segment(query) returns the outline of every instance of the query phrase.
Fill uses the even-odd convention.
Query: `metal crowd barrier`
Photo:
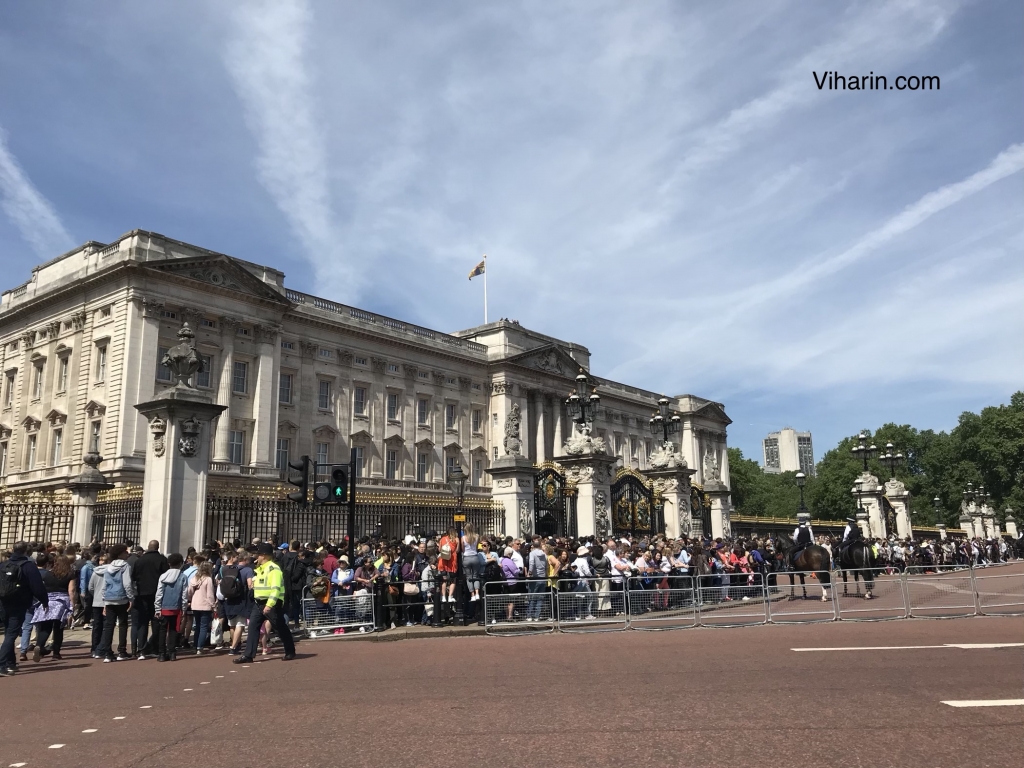
[[[747,626],[767,623],[769,619],[767,606],[768,598],[764,584],[758,579],[751,585],[745,575],[722,574],[696,577],[699,624],[706,627],[724,627]]]
[[[487,634],[510,636],[554,631],[556,624],[554,594],[550,589],[546,579],[518,580],[513,586],[503,582],[489,582],[484,585],[484,617]]]
[[[838,571],[832,575],[838,619],[846,621],[881,621],[907,618],[908,609],[902,576],[898,574],[887,575],[883,569],[851,569],[846,571],[847,581],[843,582],[842,572]],[[867,596],[868,589],[863,577],[873,575],[873,582],[870,600]],[[861,576],[859,580],[854,576]]]
[[[628,623],[630,628],[640,630],[664,630],[696,627],[699,623],[697,594],[693,578],[688,576],[665,576],[653,580],[636,577],[628,578],[624,595],[628,605]]]
[[[830,622],[836,620],[836,609],[834,599],[835,578],[833,572],[827,572],[830,583],[824,583],[818,578],[819,572],[803,571],[805,572],[786,572],[786,583],[776,583],[780,592],[767,602],[768,621],[779,624],[790,623],[809,623]],[[791,574],[795,584],[788,584],[788,578]],[[799,582],[802,575],[803,583]]]
[[[373,632],[376,626],[375,603],[373,595],[368,591],[363,590],[364,594],[352,595],[332,595],[327,602],[313,597],[308,586],[303,590],[302,601],[302,614],[306,629],[310,638],[321,637],[336,634],[336,630],[343,630],[347,633],[352,630],[362,633]]]
[[[629,622],[624,593],[612,589],[611,578],[573,578],[557,582],[559,587],[556,597],[557,625],[560,631],[569,632],[620,631],[628,628]]]
[[[998,616],[1024,615],[1024,572],[1011,574],[996,572],[992,573],[992,566],[973,572],[978,611],[983,615]]]
[[[912,566],[907,568],[902,577],[908,609],[908,617],[919,618],[950,618],[972,616],[977,614],[973,569],[965,569],[959,566]]]

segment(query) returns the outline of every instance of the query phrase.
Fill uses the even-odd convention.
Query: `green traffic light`
[[[343,494],[343,490],[340,486],[335,488],[335,496],[341,497]]]

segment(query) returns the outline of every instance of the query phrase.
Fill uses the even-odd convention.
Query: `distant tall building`
[[[787,426],[782,431],[770,433],[763,441],[764,465],[764,471],[770,473],[794,472],[799,470],[811,477],[814,473],[814,459],[811,432],[798,432]]]

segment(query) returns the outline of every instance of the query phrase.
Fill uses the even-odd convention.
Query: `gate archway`
[[[654,493],[649,483],[640,474],[629,468],[624,468],[619,471],[611,487],[612,513],[612,530],[615,535],[628,534],[635,536],[647,536],[659,532],[658,511],[655,506]]]
[[[576,489],[567,485],[565,477],[554,464],[546,463],[540,467],[535,477],[534,496],[534,533],[544,537],[564,537],[573,538],[577,536],[577,528]]]

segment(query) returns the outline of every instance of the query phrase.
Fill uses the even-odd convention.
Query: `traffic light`
[[[331,476],[331,482],[332,500],[336,503],[344,503],[347,499],[349,478],[347,465],[336,465],[332,467]]]
[[[330,473],[330,481],[316,483],[314,489],[314,504],[340,504],[347,501],[348,469],[347,465],[332,465]]]
[[[298,461],[288,461],[289,470],[297,470],[302,474],[298,477],[293,477],[289,471],[288,476],[288,483],[297,486],[299,490],[288,494],[287,499],[298,503],[304,507],[307,505],[307,498],[309,483],[309,477],[310,459],[308,455],[302,455]]]

